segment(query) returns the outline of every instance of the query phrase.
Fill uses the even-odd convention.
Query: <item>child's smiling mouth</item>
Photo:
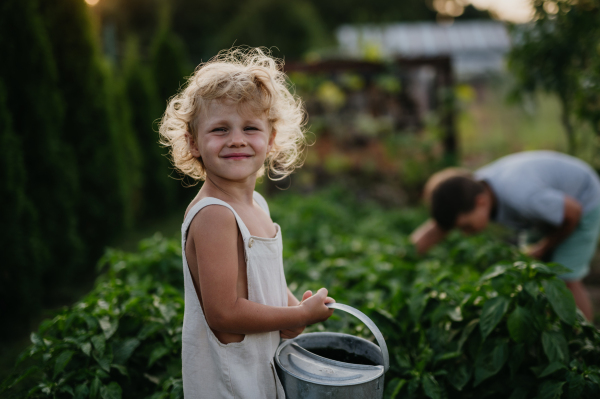
[[[222,158],[234,160],[239,160],[248,159],[252,157],[253,156],[252,154],[240,153],[229,153],[231,154],[226,154],[222,156]]]

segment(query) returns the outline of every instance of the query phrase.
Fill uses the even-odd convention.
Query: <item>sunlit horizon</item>
[[[481,10],[489,10],[498,18],[505,21],[516,23],[524,23],[533,19],[534,11],[530,0],[434,0],[433,4],[437,11],[443,14],[454,16],[459,16],[464,10],[464,6],[471,4],[475,7]],[[90,6],[94,6],[98,4],[100,0],[84,0]]]
[[[531,3],[531,0],[469,0],[467,1],[480,10],[488,10],[494,13],[499,19],[510,22],[519,23],[523,23],[531,21],[534,15],[534,10]]]

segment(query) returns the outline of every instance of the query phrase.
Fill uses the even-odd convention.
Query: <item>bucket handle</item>
[[[368,327],[375,337],[380,348],[383,357],[384,363],[384,373],[389,369],[389,355],[386,343],[380,331],[371,319],[366,315],[360,311],[352,307],[347,305],[333,302],[335,303],[324,304],[329,308],[341,310],[346,312],[356,317]]]

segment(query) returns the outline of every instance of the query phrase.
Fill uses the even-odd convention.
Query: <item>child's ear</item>
[[[186,131],[185,136],[188,146],[188,148],[191,154],[196,158],[200,158],[200,152],[195,140],[193,136],[188,132],[187,133]]]

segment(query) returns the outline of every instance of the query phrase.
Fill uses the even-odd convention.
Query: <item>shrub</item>
[[[342,190],[331,190],[307,198],[285,194],[270,202],[273,219],[281,225],[284,241],[284,259],[288,284],[298,297],[305,290],[327,287],[331,296],[368,314],[381,329],[390,351],[391,367],[386,376],[386,398],[591,398],[600,395],[600,333],[576,312],[572,295],[556,276],[564,271],[560,265],[535,263],[488,235],[465,238],[456,233],[427,258],[417,258],[407,236],[424,214],[413,210],[385,210],[369,202],[358,202]],[[44,325],[32,337],[33,345],[22,355],[22,367],[3,384],[7,392],[17,392],[19,376],[26,376],[20,384],[34,390],[16,397],[35,397],[51,394],[58,398],[85,395],[96,397],[176,397],[181,394],[181,326],[183,313],[181,256],[179,242],[156,236],[143,242],[137,254],[109,250],[99,264],[109,266],[91,294]],[[370,333],[354,319],[336,313],[328,322],[310,327],[308,331],[331,330],[369,337]],[[26,363],[33,364],[28,376]]]
[[[141,243],[140,252],[129,254],[109,249],[98,265],[108,264],[108,271],[98,281],[94,290],[73,306],[62,311],[55,317],[42,323],[38,331],[31,334],[32,345],[24,352],[20,360],[31,365],[4,382],[0,392],[18,384],[27,385],[26,392],[15,391],[14,396],[34,398],[40,397],[111,398],[182,398],[181,371],[181,331],[183,319],[183,302],[180,245],[156,236]],[[178,289],[169,283],[178,283]]]

